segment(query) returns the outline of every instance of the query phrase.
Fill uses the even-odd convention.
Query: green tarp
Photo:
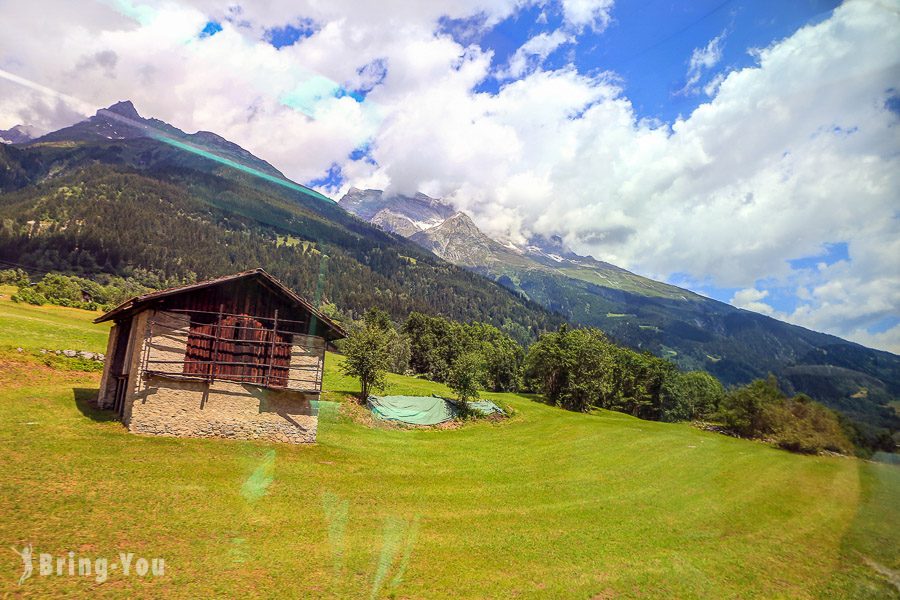
[[[506,413],[497,405],[491,401],[484,400],[486,401],[470,401],[469,404],[470,409],[478,411],[485,415],[489,415],[495,413],[501,414],[502,415]]]
[[[456,407],[452,402],[436,396],[384,396],[380,397],[369,396],[368,405],[372,412],[377,418],[419,425],[435,425],[454,419],[457,413]],[[503,414],[502,409],[492,402],[488,401],[469,402],[471,408],[485,414],[498,413]]]

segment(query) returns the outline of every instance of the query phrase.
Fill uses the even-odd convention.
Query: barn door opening
[[[131,332],[132,318],[117,324],[117,331],[115,343],[115,347],[109,372],[115,383],[114,403],[113,408],[121,419],[124,413],[124,402],[127,389],[128,374],[128,365],[126,365],[126,359],[128,344]]]

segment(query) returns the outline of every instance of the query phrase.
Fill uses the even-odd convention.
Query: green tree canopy
[[[340,369],[345,374],[359,379],[361,388],[360,400],[364,401],[373,390],[385,388],[385,375],[392,363],[391,348],[397,336],[396,330],[389,326],[385,327],[379,316],[375,314],[352,327],[341,347],[345,357]]]
[[[457,357],[451,367],[447,384],[456,394],[459,401],[458,406],[461,416],[468,416],[469,412],[468,402],[479,396],[478,388],[479,384],[483,379],[484,363],[482,355],[476,352],[466,352]]]

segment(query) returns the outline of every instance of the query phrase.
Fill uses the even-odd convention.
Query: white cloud
[[[320,177],[336,162],[351,183],[449,196],[488,232],[517,240],[534,233],[559,234],[577,250],[660,279],[678,272],[695,280],[764,293],[772,286],[796,290],[800,306],[784,317],[796,323],[894,349],[900,328],[870,334],[887,316],[900,314],[896,201],[900,183],[900,132],[897,115],[884,108],[890,89],[900,89],[895,57],[900,55],[900,17],[877,2],[850,0],[826,19],[756,53],[757,65],[714,78],[706,85],[709,101],[671,126],[640,119],[612,73],[588,76],[569,67],[548,71],[529,63],[494,95],[474,91],[491,73],[492,53],[435,32],[438,17],[477,18],[484,28],[514,13],[516,0],[363,3],[266,0],[247,4],[238,16],[224,0],[195,0],[186,6],[152,2],[137,21],[98,3],[18,3],[13,17],[0,20],[0,67],[98,107],[130,97],[142,112],[189,130],[210,129],[234,140],[302,182]],[[46,129],[73,122],[74,103],[0,78],[0,129],[25,121]],[[568,31],[609,24],[611,2],[562,2]],[[299,18],[311,18],[318,26],[312,35],[278,51],[262,41],[265,29]],[[826,242],[846,242],[852,259],[807,272],[795,272],[785,259],[816,255]],[[695,67],[705,74],[715,67],[722,40],[717,38],[696,52]],[[331,83],[372,89],[364,103],[326,93]],[[195,35],[211,17],[223,20],[222,32],[199,41]],[[538,59],[563,42],[549,34],[531,48]],[[349,152],[367,142],[374,162],[348,159]],[[735,301],[770,306],[771,296],[736,296]]]
[[[697,92],[696,87],[704,73],[714,68],[722,60],[723,43],[727,32],[723,32],[709,41],[706,46],[695,48],[692,53],[689,62],[685,85],[678,93],[683,94]],[[707,95],[713,95],[721,81],[715,79],[703,88]]]
[[[516,79],[529,72],[541,66],[548,56],[564,44],[573,42],[575,37],[560,30],[556,30],[549,33],[541,33],[529,39],[510,57],[508,67],[497,76],[501,78],[507,78]]]
[[[755,288],[745,288],[735,293],[730,302],[734,306],[769,316],[772,316],[775,312],[772,306],[762,301],[769,295],[769,290],[759,290]]]
[[[603,31],[610,23],[612,19],[611,12],[614,4],[613,0],[561,0],[565,22],[579,30],[587,26],[597,32]]]
[[[725,73],[718,73],[709,81],[703,86],[703,90],[706,95],[711,97],[715,95],[719,87],[724,80],[726,75]]]

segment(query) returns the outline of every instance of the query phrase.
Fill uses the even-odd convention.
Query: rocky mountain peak
[[[16,144],[25,143],[37,136],[37,132],[35,128],[31,126],[19,124],[12,127],[6,130],[0,130],[0,143]]]
[[[340,199],[339,206],[365,220],[370,221],[384,209],[389,209],[391,213],[408,218],[420,230],[424,230],[439,224],[455,213],[453,207],[439,200],[420,193],[410,196],[399,194],[386,193],[381,190],[369,189],[363,190],[353,187]]]
[[[154,118],[142,118],[130,100],[122,100],[106,108],[98,110],[94,116],[34,140],[36,142],[93,142],[107,140],[129,140],[141,138],[159,138],[160,136],[198,147],[212,154],[247,166],[276,177],[286,179],[282,173],[269,163],[257,157],[247,150],[219,135],[208,131],[200,131],[190,134],[164,121]]]
[[[384,208],[373,216],[369,222],[385,231],[406,237],[409,237],[422,230],[406,216],[395,213],[388,208]]]
[[[139,120],[141,117],[133,104],[130,100],[123,100],[115,103],[106,109],[102,109],[97,112],[97,116],[101,116],[104,111],[107,111],[127,118]]]
[[[481,231],[470,217],[465,212],[456,212],[434,228],[452,229],[457,232],[467,232],[473,235],[483,235]]]

